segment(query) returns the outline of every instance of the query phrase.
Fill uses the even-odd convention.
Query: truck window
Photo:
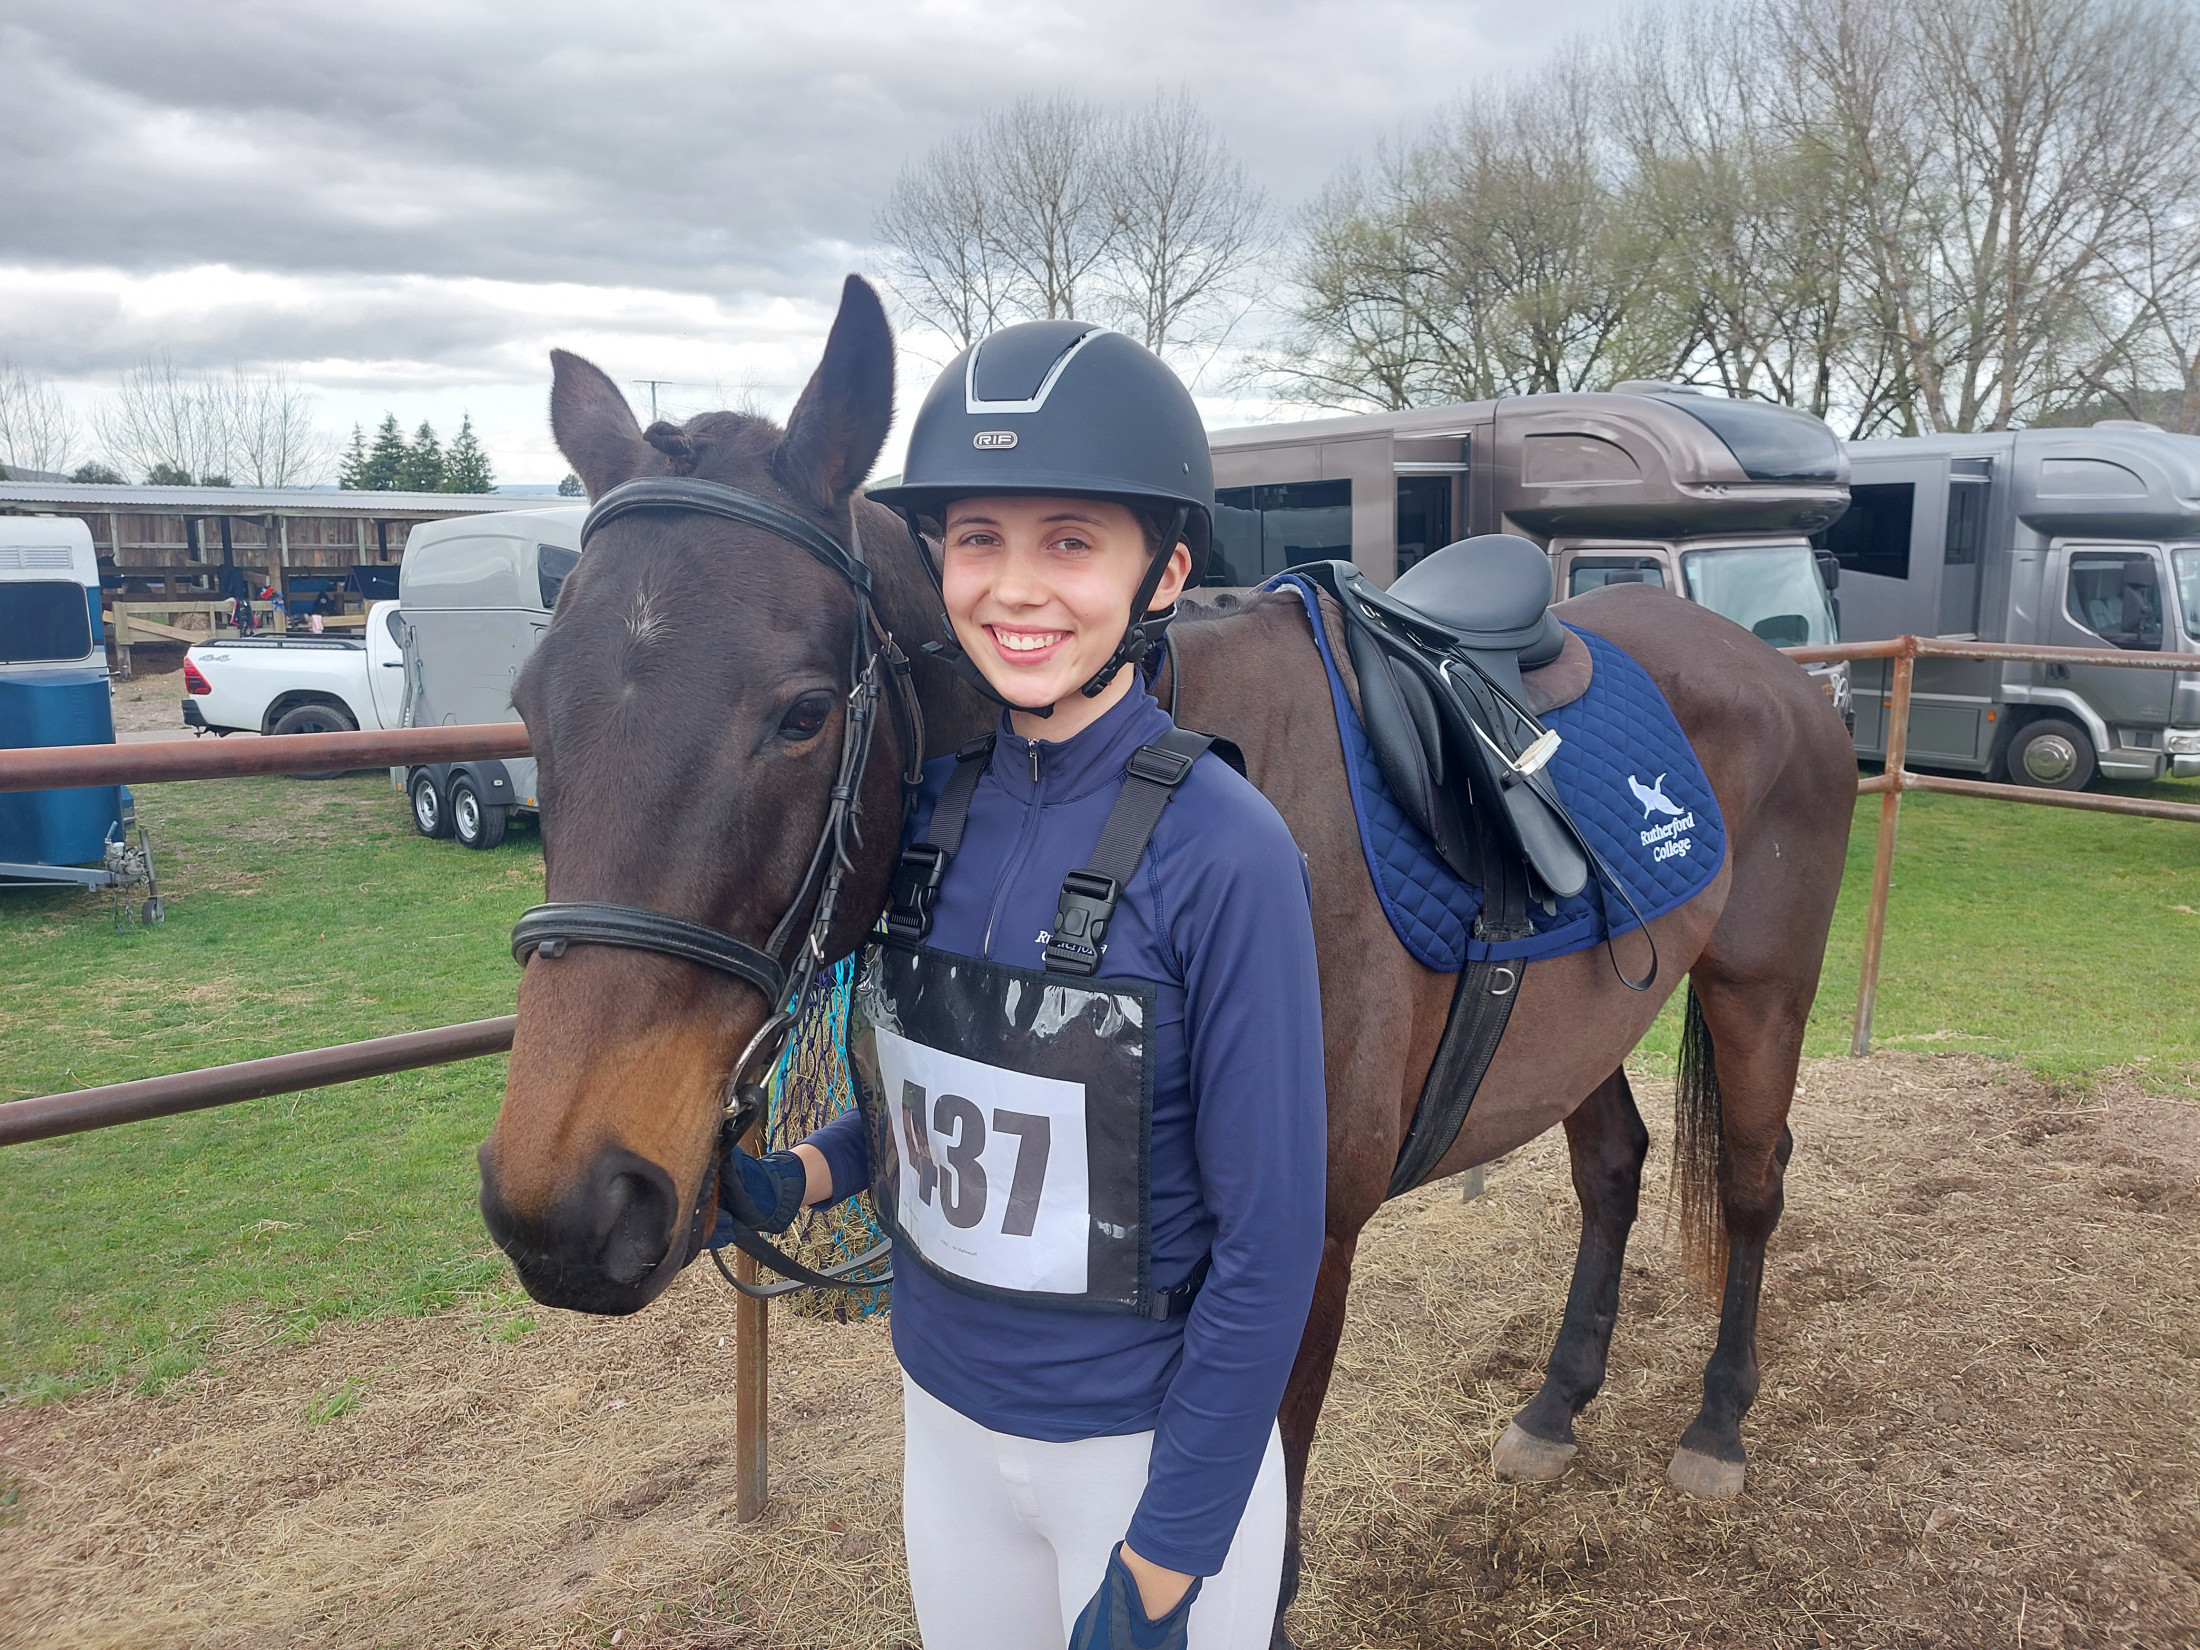
[[[1449,475],[1407,475],[1397,479],[1397,572],[1402,573],[1424,558],[1452,542],[1451,509],[1452,482]]]
[[[2123,650],[2160,651],[2163,635],[2163,603],[2158,571],[2153,556],[2109,551],[2079,551],[2071,555],[2066,604],[2070,617]]]
[[[564,581],[580,560],[579,551],[540,543],[537,547],[539,592],[542,608],[554,611]]]
[[[2200,642],[2200,548],[2180,548],[2171,553],[2179,593],[2184,633],[2192,639]]]
[[[1854,485],[1848,510],[1832,526],[1813,538],[1813,543],[1833,554],[1844,570],[1896,579],[1909,578],[1910,540],[1914,506],[1914,483]]]
[[[1830,644],[1838,639],[1824,586],[1809,546],[1798,543],[1790,545],[1750,546],[1691,552],[1681,558],[1689,598],[1746,628],[1775,647]]]
[[[1254,585],[1301,562],[1351,558],[1351,482],[1336,480],[1218,489],[1207,585],[1241,587]]]
[[[93,645],[87,587],[75,581],[0,582],[0,663],[58,662],[79,660],[91,653]]]
[[[1937,635],[1976,634],[1980,582],[1979,567],[1989,489],[1986,476],[1952,475],[1948,493]]]
[[[1578,556],[1569,566],[1567,596],[1578,596],[1590,590],[1616,584],[1645,584],[1665,588],[1665,574],[1662,562],[1656,558],[1625,556]]]

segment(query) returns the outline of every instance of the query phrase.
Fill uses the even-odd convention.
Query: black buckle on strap
[[[1070,871],[1064,879],[1057,915],[1043,957],[1050,971],[1088,977],[1096,972],[1105,948],[1105,938],[1121,892],[1114,878],[1086,869]]]
[[[893,937],[919,943],[929,936],[933,918],[933,910],[950,858],[940,847],[930,843],[914,843],[902,851],[893,879],[886,928]]]
[[[1173,788],[1189,776],[1196,762],[1196,756],[1170,750],[1158,745],[1145,745],[1134,751],[1126,764],[1127,774],[1139,779]]]
[[[1187,1278],[1173,1289],[1153,1291],[1148,1315],[1152,1321],[1163,1322],[1186,1315],[1207,1280],[1211,1267],[1211,1251],[1201,1258]]]

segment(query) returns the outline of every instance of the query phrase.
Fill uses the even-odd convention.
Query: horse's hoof
[[[1746,1463],[1740,1461],[1730,1462],[1687,1448],[1680,1448],[1668,1468],[1669,1482],[1684,1495],[1697,1500],[1724,1500],[1738,1495],[1745,1485]]]
[[[1548,1482],[1557,1480],[1563,1475],[1578,1450],[1578,1444],[1550,1442],[1528,1433],[1515,1420],[1491,1448],[1491,1463],[1497,1478],[1513,1482]]]

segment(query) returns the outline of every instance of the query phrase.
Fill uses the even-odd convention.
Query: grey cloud
[[[1529,19],[1499,0],[1214,0],[1127,0],[1084,6],[1009,0],[979,6],[758,4],[753,0],[423,8],[274,0],[247,8],[205,0],[17,0],[0,30],[0,263],[34,271],[107,268],[142,274],[218,263],[323,282],[325,304],[165,323],[171,348],[212,358],[417,359],[469,371],[507,366],[511,305],[449,284],[477,278],[825,304],[868,239],[872,209],[904,160],[987,108],[1029,91],[1063,90],[1114,101],[1189,82],[1253,170],[1286,202],[1304,197],[1340,162],[1502,64],[1535,55],[1623,0],[1550,0]],[[0,319],[0,348],[71,372],[97,370],[144,352],[138,329],[95,284]]]

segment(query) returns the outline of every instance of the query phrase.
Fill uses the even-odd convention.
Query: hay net
[[[846,1024],[855,966],[852,956],[820,976],[806,995],[770,1084],[765,1140],[769,1149],[789,1148],[854,1105],[845,1052]],[[793,1258],[814,1269],[855,1257],[880,1241],[883,1236],[869,1191],[851,1198],[801,1213],[780,1243]],[[798,1315],[846,1322],[884,1312],[890,1304],[890,1285],[864,1291],[804,1289],[785,1296],[784,1305]]]

